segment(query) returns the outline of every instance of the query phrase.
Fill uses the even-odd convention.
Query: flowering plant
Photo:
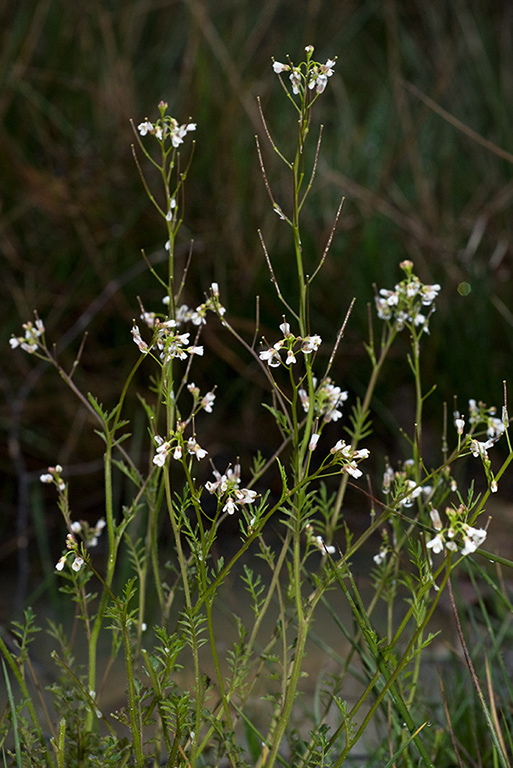
[[[10,700],[12,726],[19,726],[31,766],[73,766],[220,765],[225,757],[232,766],[341,766],[381,711],[387,715],[387,753],[378,744],[380,763],[436,765],[442,739],[429,737],[419,695],[421,657],[434,638],[427,628],[456,565],[478,554],[488,533],[478,520],[512,458],[506,397],[500,420],[488,406],[471,400],[468,422],[455,410],[453,434],[445,437],[441,466],[430,470],[422,457],[423,390],[420,349],[441,286],[422,283],[409,259],[399,265],[405,276],[392,290],[380,289],[375,298],[378,321],[383,321],[380,344],[375,342],[372,320],[367,348],[371,369],[368,387],[358,400],[330,377],[352,307],[334,338],[323,340],[310,325],[309,288],[326,260],[341,208],[316,270],[307,276],[301,237],[301,213],[315,178],[320,142],[307,182],[304,149],[310,128],[312,108],[334,74],[335,59],[317,63],[310,45],[301,64],[274,62],[272,66],[298,115],[296,153],[288,160],[263,124],[271,147],[285,166],[291,189],[288,207],[275,199],[258,144],[260,166],[273,208],[291,231],[297,277],[297,305],[280,289],[264,239],[264,252],[278,296],[281,338],[275,343],[248,341],[235,329],[216,282],[194,311],[181,301],[187,270],[179,271],[174,250],[185,207],[183,190],[189,165],[180,156],[197,124],[169,117],[164,101],[154,122],[147,118],[134,129],[138,147],[163,184],[160,203],[135,156],[143,184],[166,229],[167,274],[153,271],[162,294],[160,311],[140,308],[141,327],[133,321],[134,363],[116,406],[111,410],[80,391],[47,344],[44,323],[36,316],[9,345],[51,362],[95,420],[104,444],[104,514],[95,524],[72,518],[65,468],[55,465],[41,475],[41,482],[54,486],[64,523],[64,549],[55,567],[78,606],[77,615],[88,643],[85,672],[75,667],[69,643],[53,628],[65,652],[54,656],[63,676],[53,693],[62,716],[57,726],[49,715],[44,728],[32,704],[26,680],[26,640],[33,622],[28,614],[19,657],[0,639],[0,648],[21,691],[22,704]],[[221,474],[211,448],[199,434],[217,399],[214,389],[204,390],[191,379],[196,360],[206,352],[201,333],[211,320],[240,343],[249,360],[266,376],[272,404],[263,403],[275,420],[281,443],[271,458],[256,457],[252,469],[235,457]],[[394,339],[406,329],[412,343],[407,359],[413,378],[416,404],[408,457],[396,468],[369,448],[374,391]],[[347,659],[330,650],[336,669],[320,678],[318,699],[308,732],[295,727],[308,647],[320,605],[329,608],[328,593],[337,588],[351,617],[345,621],[332,611],[340,637],[349,642]],[[137,462],[127,450],[126,392],[139,368],[153,371],[152,388],[141,401],[146,422],[146,462]],[[216,611],[224,605],[227,583],[239,580],[253,615],[246,625],[242,609],[235,619],[237,637],[226,651],[219,637]],[[464,496],[452,469],[456,460],[469,455],[481,459],[488,485],[481,497]],[[366,607],[355,577],[353,559],[370,540],[375,550],[381,533],[381,546],[373,558],[375,595]],[[105,708],[102,683],[120,656],[126,678],[126,706],[114,713]],[[371,508],[364,531],[352,531],[346,505],[348,490],[368,500]],[[226,559],[217,549],[232,516],[238,524],[237,548]],[[112,488],[115,471],[127,479],[130,501],[121,510]],[[508,457],[495,471],[488,452],[500,438],[507,443]],[[387,627],[383,632],[372,611],[381,596],[387,604]],[[100,640],[110,635],[111,657],[101,671]],[[257,712],[255,691],[264,682],[266,711]],[[381,499],[374,494],[371,474],[383,470]],[[103,539],[107,555],[103,563],[91,553]],[[407,608],[397,608],[398,584],[407,592]],[[350,674],[359,680],[358,693],[347,691]],[[265,617],[271,617],[272,631],[264,638]],[[263,573],[253,567],[250,552],[258,557]],[[495,724],[489,720],[495,743],[501,749]],[[351,668],[354,656],[360,659],[362,672]],[[120,735],[118,724],[129,730],[130,739]],[[27,701],[29,722],[20,715]],[[15,759],[22,764],[18,739]],[[328,363],[321,364],[329,346]]]

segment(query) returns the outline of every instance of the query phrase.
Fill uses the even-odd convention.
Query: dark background
[[[335,72],[315,111],[313,131],[322,121],[324,135],[317,177],[302,223],[306,262],[315,265],[323,252],[341,196],[347,199],[326,267],[312,289],[312,327],[330,347],[354,295],[357,301],[333,371],[335,382],[350,391],[350,402],[363,393],[371,369],[362,343],[367,339],[367,303],[373,301],[373,285],[392,288],[401,276],[397,263],[409,257],[423,281],[443,285],[424,350],[425,388],[438,387],[426,405],[428,460],[439,463],[443,402],[451,413],[455,394],[463,411],[469,396],[502,406],[502,380],[511,379],[513,336],[511,273],[512,266],[513,6],[510,2],[394,0],[381,1],[193,0],[125,0],[118,2],[40,0],[3,3],[0,12],[0,178],[1,322],[0,567],[17,572],[19,601],[44,574],[51,575],[65,536],[53,493],[37,481],[46,466],[61,463],[70,482],[74,517],[94,522],[102,513],[102,447],[88,416],[56,374],[7,342],[37,310],[65,368],[70,369],[86,329],[89,334],[75,382],[111,408],[138,353],[129,333],[140,295],[147,309],[160,309],[161,290],[142,264],[140,249],[158,260],[165,238],[162,224],[146,198],[132,157],[130,120],[156,119],[158,101],[165,99],[179,122],[197,122],[195,155],[186,188],[185,222],[177,246],[183,260],[193,237],[194,253],[185,301],[196,307],[215,278],[234,326],[250,341],[253,333],[256,294],[260,295],[261,331],[273,339],[283,314],[270,283],[257,232],[261,228],[282,286],[294,286],[294,258],[288,229],[272,211],[260,173],[254,137],[259,134],[275,195],[286,201],[287,185],[278,160],[266,144],[255,98],[259,96],[275,139],[285,151],[293,146],[295,118],[271,68],[271,58],[301,60],[305,44],[314,44],[319,61],[338,56]],[[239,454],[246,468],[257,449],[270,456],[279,438],[261,404],[266,382],[244,352],[213,322],[204,333],[205,359],[195,361],[194,379],[204,390],[218,384],[215,412],[198,424],[201,440],[223,468]],[[413,404],[405,338],[396,344],[375,397],[376,472],[381,472],[385,453],[397,460],[408,446],[398,436],[398,425],[411,433]],[[142,416],[135,416],[131,449],[144,462],[148,441]],[[142,372],[137,387],[146,393],[149,371]],[[332,433],[337,440],[343,429],[340,422]]]

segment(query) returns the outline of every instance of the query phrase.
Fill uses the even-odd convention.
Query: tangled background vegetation
[[[256,96],[279,128],[278,94],[269,75],[271,56],[286,56],[314,41],[319,57],[338,56],[336,71],[317,114],[327,128],[305,234],[305,249],[326,241],[341,194],[347,197],[329,262],[315,289],[312,305],[323,309],[313,323],[325,337],[338,327],[353,296],[358,296],[335,376],[357,395],[369,368],[361,341],[373,284],[394,285],[400,260],[411,257],[425,282],[444,284],[425,354],[438,386],[426,409],[439,423],[442,403],[457,394],[462,407],[470,396],[501,403],[501,379],[511,377],[513,334],[511,307],[513,9],[510,3],[466,0],[450,3],[309,0],[299,15],[295,3],[282,0],[260,2],[179,0],[113,2],[40,0],[31,4],[3,3],[1,14],[0,168],[3,192],[0,226],[3,347],[37,306],[51,339],[60,339],[59,354],[64,367],[71,365],[83,330],[89,331],[77,377],[87,374],[89,388],[107,403],[128,368],[129,333],[136,296],[151,304],[156,290],[140,258],[140,248],[157,261],[164,253],[158,218],[141,193],[130,149],[133,140],[129,118],[142,119],[164,97],[173,113],[194,119],[201,148],[190,171],[180,249],[186,254],[191,232],[195,242],[186,301],[199,304],[214,276],[241,330],[253,325],[255,294],[259,294],[263,332],[273,296],[256,229],[261,228],[272,247],[283,283],[294,268],[288,244],[268,201],[257,160],[253,135],[263,135]],[[0,363],[2,441],[0,463],[3,479],[0,556],[3,567],[18,568],[26,597],[30,548],[52,549],[52,519],[43,526],[30,515],[44,508],[36,478],[51,456],[77,473],[77,515],[94,518],[102,491],[97,448],[86,418],[67,394],[24,356],[2,355]],[[217,358],[215,381],[224,380],[209,437],[219,453],[247,436],[245,450],[272,448],[258,394],[241,400],[244,379],[259,376],[228,342],[207,331],[205,340]],[[386,424],[402,423],[409,405],[403,383],[408,375],[401,361],[391,372],[376,401]],[[385,433],[378,436],[391,453],[398,450]],[[20,538],[29,548],[15,554]]]
[[[162,297],[146,266],[166,261],[161,222],[143,193],[131,148],[135,141],[129,120],[144,124],[162,98],[199,144],[185,187],[184,218],[174,252],[181,267],[192,253],[183,300],[195,308],[218,286],[236,334],[252,336],[258,295],[259,333],[270,340],[276,337],[276,297],[262,253],[261,230],[281,285],[292,286],[296,267],[290,241],[269,201],[261,170],[265,162],[274,195],[286,199],[287,189],[271,161],[257,99],[285,155],[290,134],[271,66],[273,55],[282,62],[313,41],[319,61],[337,62],[315,118],[324,125],[323,146],[302,230],[304,263],[315,265],[330,234],[341,196],[346,200],[323,272],[312,287],[310,324],[319,336],[303,338],[303,343],[333,339],[356,298],[332,372],[353,403],[365,390],[370,365],[364,343],[374,286],[392,288],[399,279],[397,265],[413,263],[427,289],[440,290],[423,353],[424,378],[437,386],[425,404],[424,455],[427,464],[440,461],[444,411],[465,413],[470,397],[502,406],[503,380],[512,381],[513,316],[511,299],[513,8],[506,2],[405,3],[310,0],[301,11],[285,0],[205,2],[197,0],[68,3],[42,0],[26,6],[7,2],[1,10],[0,170],[3,190],[0,224],[4,355],[0,355],[2,488],[0,564],[11,586],[0,599],[0,620],[5,624],[41,598],[57,610],[55,564],[62,551],[62,521],[52,491],[38,480],[49,464],[64,466],[74,518],[96,539],[104,501],[102,449],[89,414],[40,362],[9,352],[9,339],[37,309],[63,370],[72,372],[77,387],[91,391],[108,408],[114,405],[134,361],[134,307],[159,305]],[[200,437],[214,463],[224,468],[238,455],[244,467],[260,452],[263,463],[272,456],[279,441],[271,414],[262,408],[270,387],[260,368],[222,332],[220,318],[202,333],[205,356],[195,361],[194,380],[202,392],[215,392],[216,406]],[[411,433],[415,406],[405,352],[409,340],[401,339],[394,348],[372,403],[375,418],[365,455],[377,477],[389,463],[396,465],[408,454],[397,435]],[[472,627],[478,657],[483,628],[498,625],[483,663],[497,665],[508,680],[500,649],[511,632],[496,583],[488,596],[473,583],[483,625]],[[135,464],[149,459],[147,433],[143,417],[134,417],[129,447]],[[461,731],[468,725],[469,743],[477,744],[479,713],[465,698],[466,712],[450,712]],[[360,493],[343,513],[356,532],[369,502]],[[487,487],[476,461],[468,466],[463,486]],[[433,510],[430,518],[439,534],[427,544],[439,555],[443,548],[442,523]],[[149,387],[148,376],[141,371],[126,406]],[[156,465],[164,465],[170,446],[159,437]],[[112,506],[123,506],[126,487],[114,484]],[[342,445],[340,424],[326,427],[336,447]],[[497,495],[510,496],[513,483],[504,476]],[[497,700],[498,714],[511,715],[505,699]],[[142,174],[151,177],[152,165],[140,156]],[[232,545],[228,524],[219,551]],[[272,367],[276,349],[259,353]],[[262,158],[258,157],[254,137],[261,138]],[[283,319],[284,345],[291,329]],[[485,735],[480,756],[489,754]],[[280,493],[271,483],[270,498]]]

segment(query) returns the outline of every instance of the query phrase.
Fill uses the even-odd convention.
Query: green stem
[[[196,691],[195,735],[192,739],[190,761],[191,765],[195,765],[197,748],[197,740],[202,721],[201,712],[201,677],[199,659],[199,644],[193,617],[195,612],[193,607],[187,569],[187,563],[182,546],[180,528],[177,521],[173,504],[169,474],[169,466],[164,466],[164,475],[165,490],[167,506],[176,546],[184,593],[190,633]]]
[[[36,733],[44,754],[49,766],[56,766],[47,747],[34,706],[23,675],[23,668],[19,666],[16,660],[8,649],[0,633],[0,648],[11,670],[17,681],[23,696],[23,699],[28,710],[32,724]]]
[[[424,631],[436,607],[449,578],[451,570],[449,557],[447,561],[444,577],[439,589],[424,619],[412,636],[400,660],[392,671],[386,655],[395,646],[405,627],[407,622],[403,621],[392,642],[386,650],[382,650],[378,644],[371,624],[364,607],[358,597],[358,593],[348,566],[344,569],[353,591],[357,598],[356,603],[341,577],[338,581],[346,596],[379,670],[385,681],[383,686],[353,738],[347,740],[346,746],[333,768],[339,768],[343,763],[349,751],[358,741],[366,729],[371,719],[387,693],[390,693],[401,718],[411,733],[416,732],[416,726],[404,701],[397,690],[396,681],[404,668],[408,664],[413,648]],[[427,768],[435,768],[422,742],[416,736],[415,743],[424,761]],[[334,743],[344,725],[333,734],[330,743]],[[348,717],[349,721],[354,715],[356,711],[354,707]],[[360,701],[357,705],[358,709],[364,701]],[[367,690],[364,700],[369,692]]]
[[[136,765],[140,768],[144,767],[144,757],[142,749],[140,714],[139,699],[135,689],[135,686],[132,661],[132,655],[128,625],[127,607],[125,603],[122,608],[122,629],[125,657],[126,674],[128,690],[129,718],[130,722]]]
[[[111,594],[111,590],[117,558],[118,542],[116,535],[116,526],[114,518],[113,503],[112,472],[112,434],[106,430],[105,436],[106,442],[106,450],[104,459],[105,497],[105,507],[109,546],[109,551],[105,584],[102,594],[99,607],[94,621],[88,646],[88,684],[90,694],[95,697],[96,686],[97,646],[107,603]],[[91,708],[86,716],[86,731],[91,732],[94,720],[94,714]]]
[[[355,424],[354,433],[351,445],[353,449],[357,447],[361,436],[361,432],[370,409],[370,404],[383,365],[388,355],[391,346],[397,334],[398,333],[394,325],[389,331],[386,341],[382,346],[379,359],[374,363],[371,375],[361,407],[359,411],[361,417],[359,424]],[[334,531],[339,518],[349,479],[348,475],[344,474],[341,479],[330,522],[330,530]]]

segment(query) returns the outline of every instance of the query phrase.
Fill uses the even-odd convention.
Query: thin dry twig
[[[501,745],[508,767],[511,768],[511,763],[508,758],[503,736],[501,730],[495,702],[495,697],[491,675],[489,661],[487,656],[484,657],[485,665],[488,693],[492,717],[495,727],[498,739]]]
[[[180,285],[176,294],[175,300],[178,301],[184,287],[187,274],[192,260],[193,252],[194,240],[191,240],[186,262],[183,271],[181,280]]]
[[[72,365],[69,375],[69,379],[71,380],[80,361],[85,345],[88,334],[87,330],[83,335],[78,352]]]
[[[349,307],[342,325],[337,335],[336,341],[331,354],[323,379],[324,380],[326,379],[334,361],[334,359],[341,341],[348,321],[354,305],[356,298],[353,298]]]
[[[458,764],[459,768],[465,768],[461,760],[459,750],[457,743],[455,734],[453,728],[446,696],[441,675],[438,669],[438,674],[444,710],[447,720],[449,732],[454,751]]]
[[[252,349],[255,349],[257,338],[259,332],[260,320],[260,298],[258,294],[256,297],[255,320],[255,326],[253,339],[251,345]]]
[[[317,267],[312,275],[309,279],[309,282],[312,282],[322,267],[327,257],[338,223],[342,210],[345,200],[345,196],[343,196],[339,205],[330,233],[329,237],[322,256],[320,261]]]
[[[449,578],[447,583],[453,614],[455,619],[458,636],[463,650],[465,661],[467,665],[483,711],[486,722],[491,734],[493,743],[498,752],[501,763],[510,768],[511,764],[508,759],[504,750],[501,734],[497,729],[493,719],[493,699],[492,702],[492,716],[488,710],[483,692],[465,640],[456,604],[452,587],[451,579]]]
[[[264,127],[264,130],[270,144],[273,149],[287,166],[288,166],[291,170],[293,166],[291,162],[287,160],[278,148],[271,135],[262,109],[260,97],[257,97],[257,101],[261,120]]]
[[[497,156],[513,164],[513,155],[509,152],[483,136],[450,113],[425,94],[418,88],[411,83],[401,78],[399,81],[404,88],[414,95],[437,114],[464,134]]]
[[[275,288],[279,299],[291,314],[298,320],[300,319],[297,314],[290,306],[285,299],[279,287],[265,243],[261,230],[258,230],[259,239],[260,239],[270,274],[271,278],[271,281]]]

